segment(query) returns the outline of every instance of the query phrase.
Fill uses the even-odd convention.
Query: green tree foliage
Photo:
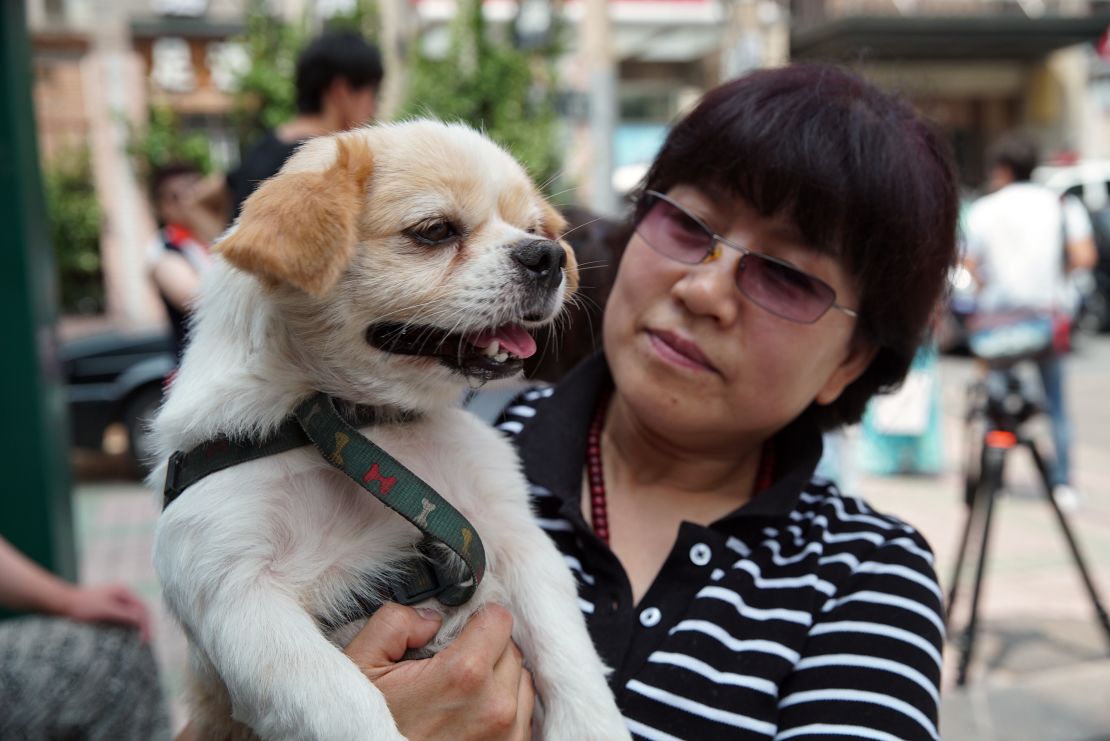
[[[267,2],[263,0],[252,0],[248,6],[245,33],[238,41],[245,46],[249,62],[247,69],[236,81],[235,106],[232,114],[240,144],[246,148],[259,139],[265,130],[275,128],[295,115],[295,91],[294,86],[296,57],[308,36],[305,24],[288,23],[270,13]]]
[[[410,84],[401,116],[431,116],[448,121],[461,121],[483,131],[524,163],[534,179],[550,188],[561,166],[554,101],[553,66],[554,47],[532,53],[519,49],[506,40],[495,39],[482,14],[480,0],[460,0],[452,29],[448,53],[441,59],[430,58],[417,44],[412,52]]]
[[[307,14],[298,22],[288,22],[270,12],[269,3],[264,0],[252,0],[247,8],[245,33],[238,41],[244,44],[250,64],[236,82],[236,94],[233,118],[241,147],[248,147],[260,138],[266,130],[273,129],[292,118],[296,114],[295,73],[297,57],[303,47],[313,36],[311,17]],[[354,29],[370,40],[377,39],[380,20],[375,0],[358,0],[350,12],[330,17],[324,24],[326,29]],[[310,3],[305,12],[312,12]]]
[[[57,155],[45,166],[43,174],[50,236],[55,252],[61,290],[62,311],[66,313],[94,314],[103,311],[105,299],[99,244],[101,212],[94,188],[88,150],[82,150]]]
[[[168,104],[156,103],[151,106],[147,126],[139,132],[132,131],[129,151],[135,159],[139,177],[144,182],[148,182],[153,172],[158,168],[174,164],[192,164],[205,173],[211,171],[212,163],[210,146],[207,138],[200,132],[188,132],[184,129],[178,116]]]

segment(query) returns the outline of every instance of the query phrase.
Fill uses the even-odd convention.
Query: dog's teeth
[[[497,354],[494,358],[497,362],[504,362],[508,359],[510,354],[506,351],[502,351]]]
[[[495,339],[487,347],[483,348],[483,354],[494,359],[499,354],[500,348],[500,344],[499,340]]]

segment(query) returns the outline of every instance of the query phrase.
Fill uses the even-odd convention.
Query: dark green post
[[[0,221],[4,233],[0,240],[0,386],[4,401],[0,429],[0,456],[4,469],[0,491],[0,533],[28,556],[68,579],[77,576],[72,522],[65,394],[57,361],[54,325],[57,307],[54,261],[48,235],[31,96],[31,49],[22,0],[0,1]]]

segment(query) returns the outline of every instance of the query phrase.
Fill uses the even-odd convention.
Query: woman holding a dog
[[[935,739],[943,632],[941,596],[929,547],[914,528],[813,476],[824,431],[858,421],[869,398],[905,376],[956,255],[957,192],[945,145],[907,105],[839,68],[802,66],[760,71],[716,88],[672,130],[637,196],[629,242],[604,317],[604,352],[584,362],[553,388],[528,392],[507,409],[500,426],[517,442],[540,520],[578,579],[580,602],[628,725],[637,738],[664,739],[864,737],[878,739]],[[428,641],[437,624],[406,607],[383,608],[348,651],[383,690],[403,729],[411,738],[526,738],[534,699],[529,678],[509,637],[510,619],[501,609],[478,613],[457,644],[431,660],[397,663],[406,648]]]

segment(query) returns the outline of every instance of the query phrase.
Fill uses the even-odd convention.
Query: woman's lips
[[[668,331],[656,330],[648,330],[648,335],[657,352],[672,363],[693,369],[717,372],[716,369],[696,344]]]

